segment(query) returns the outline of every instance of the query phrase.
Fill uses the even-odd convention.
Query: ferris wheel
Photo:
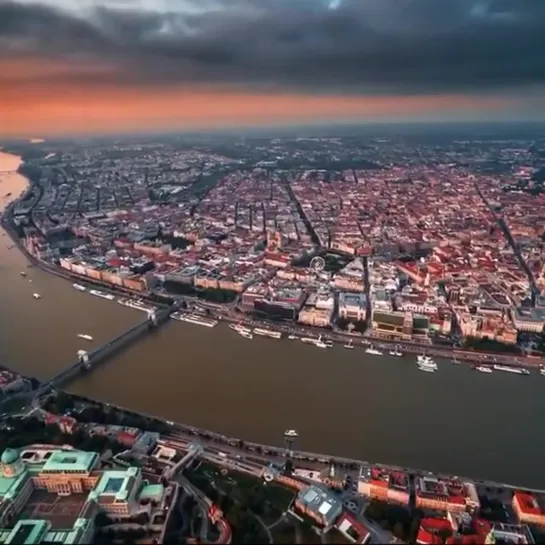
[[[325,261],[322,257],[318,256],[316,256],[311,259],[309,267],[316,273],[319,273],[324,270],[325,266]]]

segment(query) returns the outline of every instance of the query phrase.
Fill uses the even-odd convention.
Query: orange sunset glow
[[[117,87],[110,85],[65,85],[23,86],[8,91],[0,89],[0,115],[3,133],[9,135],[39,134],[48,135],[89,132],[104,132],[142,130],[215,128],[219,127],[303,123],[319,121],[386,120],[393,118],[434,115],[435,112],[467,113],[504,106],[505,100],[448,95],[405,97],[371,96],[311,95],[280,93],[250,93],[205,89],[146,87]]]

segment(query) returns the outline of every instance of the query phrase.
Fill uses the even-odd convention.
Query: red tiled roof
[[[124,444],[131,444],[135,442],[137,436],[135,434],[123,431],[120,431],[116,436],[117,441]]]
[[[373,486],[376,486],[382,488],[388,488],[388,481],[376,479],[371,479],[370,482]]]
[[[340,527],[345,520],[351,524],[352,528],[357,532],[360,541],[364,541],[369,533],[369,531],[366,526],[361,523],[353,517],[350,513],[344,512],[338,520],[336,524],[337,527]]]
[[[518,505],[519,509],[523,514],[532,515],[539,515],[543,514],[542,510],[539,506],[537,502],[535,497],[531,494],[523,492],[517,491],[514,494],[514,498]]]
[[[446,519],[442,518],[434,518],[431,517],[427,518],[423,518],[420,523],[420,526],[426,529],[431,530],[452,530],[452,526],[450,521]]]
[[[484,541],[483,540],[483,536],[479,535],[462,535],[458,536],[454,536],[450,537],[445,541],[445,545],[482,545]]]
[[[422,545],[443,545],[443,540],[439,536],[428,531],[424,528],[420,527],[417,537],[416,542]]]
[[[473,522],[473,527],[476,533],[481,536],[485,536],[488,535],[492,528],[492,526],[489,521],[482,519],[474,519]]]

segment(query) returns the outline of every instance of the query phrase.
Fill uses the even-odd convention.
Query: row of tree
[[[264,485],[259,479],[232,472],[225,476],[214,470],[203,471],[204,466],[200,466],[197,470],[187,473],[187,477],[213,501],[223,512],[233,531],[233,542],[240,543],[269,543],[268,536],[256,516],[277,520],[287,508],[294,495],[288,490],[275,484]]]
[[[0,435],[0,452],[8,448],[20,448],[35,443],[44,443],[58,445],[67,444],[81,450],[97,452],[102,452],[109,450],[115,453],[121,452],[127,448],[109,437],[98,435],[90,435],[81,429],[77,429],[72,433],[65,433],[55,424],[46,424],[35,416],[22,419],[7,419],[5,427]]]
[[[144,430],[155,431],[159,433],[167,433],[170,427],[164,422],[160,420],[122,410],[115,407],[104,405],[93,401],[75,397],[65,392],[59,391],[56,395],[49,398],[44,405],[44,409],[55,414],[72,414],[79,422],[86,423],[94,423],[108,425],[115,425],[138,428]]]
[[[377,500],[371,500],[366,509],[365,514],[369,519],[378,523],[383,529],[391,532],[397,538],[407,543],[415,543],[420,524],[420,521],[423,515],[421,511],[417,510],[411,511],[404,507],[391,504]]]

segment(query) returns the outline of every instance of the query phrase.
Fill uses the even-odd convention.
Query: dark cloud
[[[301,87],[315,91],[356,90],[363,92],[427,92],[495,89],[545,83],[545,0],[343,0],[337,9],[329,9],[327,0],[215,0],[210,5],[204,0],[180,0],[177,10],[138,9],[128,0],[123,8],[108,7],[107,0],[102,6],[77,12],[52,6],[51,0],[48,5],[10,2],[0,4],[0,59],[16,54],[79,55],[89,59],[99,57],[118,65],[120,72],[101,76],[121,83],[186,82],[219,83],[249,86]]]

